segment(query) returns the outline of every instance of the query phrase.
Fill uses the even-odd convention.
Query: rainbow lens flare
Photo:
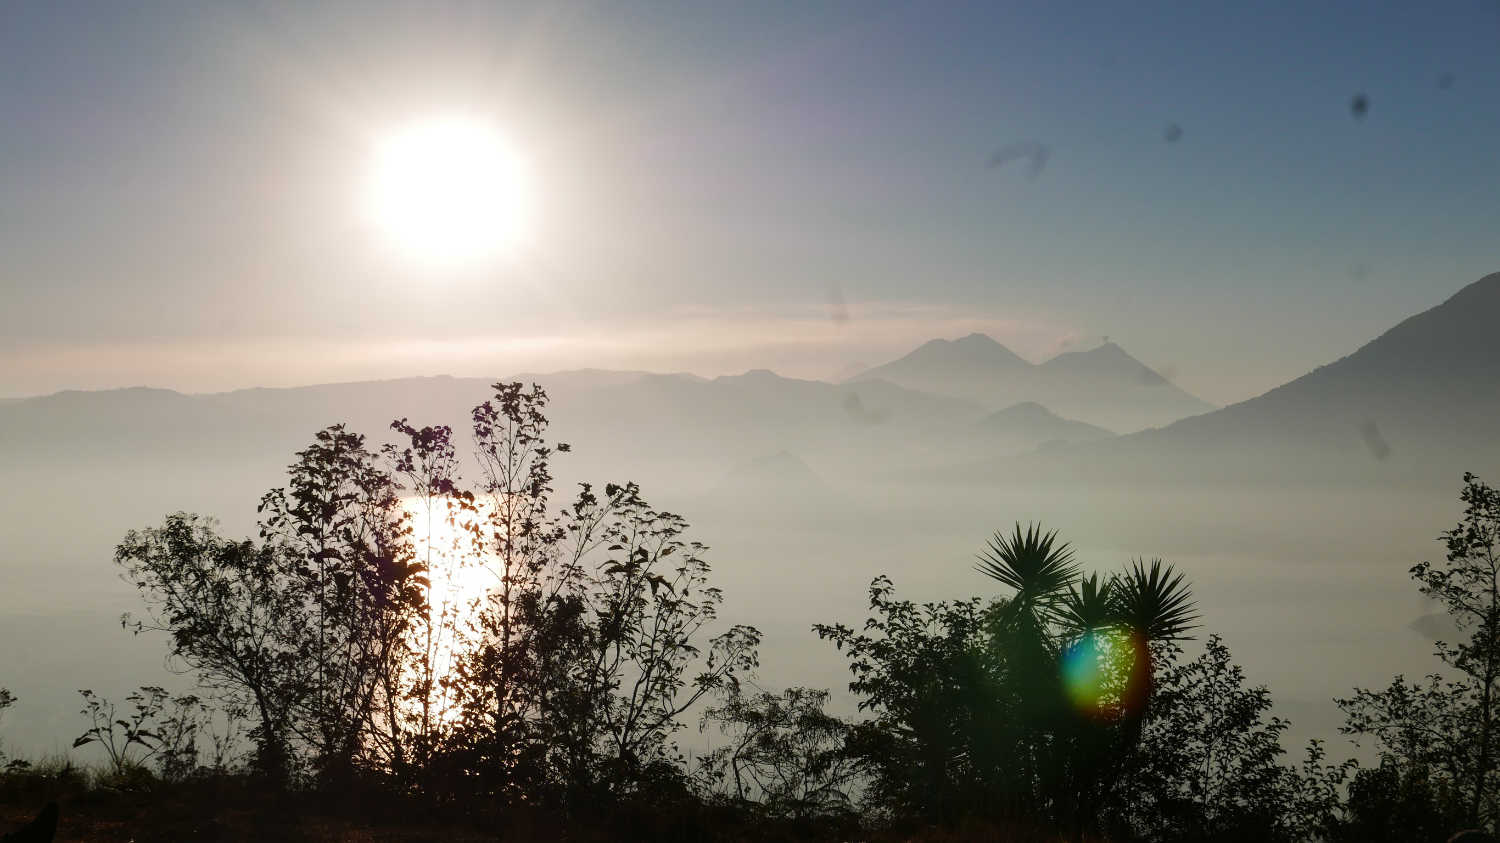
[[[1076,710],[1088,715],[1104,715],[1118,709],[1132,663],[1136,657],[1135,646],[1129,636],[1120,630],[1102,629],[1088,632],[1065,650],[1061,660],[1062,680],[1067,697]]]

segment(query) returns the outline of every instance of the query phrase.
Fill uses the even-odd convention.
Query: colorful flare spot
[[[1062,679],[1067,696],[1075,709],[1087,714],[1104,714],[1118,706],[1134,655],[1134,648],[1128,636],[1116,630],[1106,629],[1089,632],[1063,652],[1061,663]]]

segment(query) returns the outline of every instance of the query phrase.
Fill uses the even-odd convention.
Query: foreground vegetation
[[[340,425],[321,431],[290,467],[287,485],[263,497],[258,538],[222,538],[210,518],[183,513],[123,538],[115,560],[146,602],[127,628],[163,637],[174,666],[194,681],[191,695],[147,686],[116,702],[83,690],[80,746],[95,746],[107,764],[85,771],[65,759],[31,762],[0,757],[0,829],[57,799],[72,837],[88,839],[669,839],[1362,840],[1444,840],[1458,828],[1493,828],[1496,820],[1500,657],[1500,493],[1466,475],[1463,522],[1444,535],[1446,562],[1411,569],[1423,593],[1447,605],[1465,640],[1437,645],[1438,673],[1340,699],[1351,737],[1374,742],[1378,765],[1330,764],[1316,741],[1288,762],[1266,688],[1248,686],[1224,642],[1211,633],[1195,658],[1182,649],[1201,627],[1185,575],[1159,560],[1136,560],[1115,573],[1086,572],[1055,533],[1019,525],[994,537],[977,565],[988,596],[921,604],[903,600],[885,576],[869,585],[869,616],[861,625],[818,624],[812,632],[845,655],[861,713],[851,720],[828,713],[826,689],[761,690],[746,683],[758,665],[756,629],[719,624],[709,565],[682,516],[653,509],[633,483],[584,486],[568,502],[555,503],[550,460],[568,446],[547,444],[543,390],[502,383],[472,414],[473,463],[460,460],[450,428],[391,424],[399,443],[376,449]],[[688,759],[678,741],[690,724],[713,736],[714,751]],[[0,688],[0,715],[16,698]]]

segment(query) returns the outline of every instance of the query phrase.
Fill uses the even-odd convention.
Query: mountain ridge
[[[1487,386],[1491,404],[1500,408],[1500,387],[1473,381],[1500,373],[1500,277],[1498,271],[1465,286],[1441,303],[1401,321],[1348,354],[1259,395],[1192,419],[1185,419],[1161,429],[1161,433],[1206,427],[1268,408],[1282,415],[1316,401],[1328,410],[1328,392],[1347,404],[1333,408],[1341,421],[1362,421],[1354,417],[1379,415],[1390,421],[1419,422],[1447,416],[1437,427],[1451,431],[1452,414],[1443,412],[1453,405],[1422,403],[1427,400],[1460,397],[1453,390],[1474,387],[1482,400]],[[1408,393],[1394,397],[1392,386],[1400,384]],[[1411,392],[1420,393],[1422,401],[1414,402]]]
[[[955,340],[938,339],[928,341],[902,357],[851,376],[846,383],[882,378],[907,388],[968,399],[998,409],[1023,401],[1037,402],[1064,416],[1108,429],[1129,431],[1168,424],[1181,418],[1213,410],[1214,406],[1184,391],[1133,357],[1117,344],[1108,342],[1089,350],[1064,352],[1041,363],[1031,363],[984,333],[973,333]]]
[[[1500,300],[1500,273],[1491,273],[1461,289],[1438,304],[1406,318],[1348,354],[1251,398],[1158,428],[1134,432],[1107,441],[1078,443],[1063,450],[936,469],[928,478],[977,479],[1009,473],[1041,483],[1046,478],[1175,482],[1190,480],[1249,482],[1448,486],[1465,471],[1500,471],[1500,440],[1494,435],[1500,410]]]
[[[988,431],[1003,433],[1014,436],[1023,436],[1043,442],[1061,441],[1085,441],[1114,437],[1114,433],[1104,428],[1060,416],[1039,403],[1027,401],[1015,404],[990,414],[979,420],[975,425]]]

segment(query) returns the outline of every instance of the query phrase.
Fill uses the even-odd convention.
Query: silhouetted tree
[[[1121,757],[1137,739],[1151,699],[1156,650],[1186,638],[1197,617],[1184,576],[1156,559],[1147,566],[1137,559],[1126,572],[1101,581],[1097,574],[1081,580],[1068,545],[1033,524],[1023,533],[1018,523],[1010,537],[997,534],[981,559],[980,571],[1016,591],[996,616],[992,646],[1005,653],[1008,683],[1021,703],[1016,711],[1021,727],[1030,733],[1021,750],[1030,754],[1038,788],[1031,798],[1057,816],[1077,817],[1088,826]],[[1083,718],[1068,699],[1070,687],[1073,692],[1085,691]]]
[[[0,721],[3,721],[3,717],[6,710],[14,705],[18,698],[11,691],[4,687],[0,687]],[[3,742],[0,742],[0,766],[8,766],[9,763],[5,754]]]
[[[1456,809],[1461,800],[1451,789],[1451,780],[1442,776],[1432,777],[1430,768],[1400,761],[1388,755],[1382,758],[1378,766],[1358,771],[1350,784],[1345,810],[1346,817],[1333,831],[1329,839],[1351,843],[1443,843],[1449,839],[1450,831],[1461,820]]]
[[[699,728],[713,728],[728,742],[701,758],[696,773],[703,787],[714,795],[724,794],[738,804],[751,803],[770,818],[805,821],[832,816],[847,816],[854,810],[854,790],[862,776],[862,763],[846,750],[851,725],[825,712],[829,691],[792,687],[779,694],[764,691],[751,697],[732,691],[719,704],[704,711]]]
[[[850,751],[870,768],[871,779],[866,799],[871,809],[896,816],[950,822],[965,816],[1016,809],[1016,804],[1001,804],[994,796],[1029,792],[1031,772],[1013,752],[1015,696],[1006,689],[1003,656],[987,645],[994,614],[1004,608],[997,602],[986,603],[979,599],[921,604],[895,599],[892,581],[882,575],[869,588],[871,615],[859,632],[842,624],[816,624],[814,631],[846,654],[853,677],[849,687],[871,718],[855,725],[849,741]]]
[[[858,631],[837,623],[813,628],[847,655],[859,706],[870,717],[851,726],[846,748],[869,769],[866,807],[898,819],[954,823],[968,818],[1049,826],[1076,838],[1107,832],[1125,840],[1305,840],[1326,836],[1339,826],[1340,793],[1352,765],[1328,765],[1315,741],[1299,766],[1279,764],[1285,721],[1267,715],[1271,704],[1266,688],[1246,688],[1243,673],[1216,636],[1201,657],[1183,664],[1178,646],[1198,619],[1185,577],[1160,561],[1134,562],[1122,575],[1081,577],[1067,546],[1052,533],[1018,526],[1011,535],[996,535],[979,570],[1015,591],[1010,597],[921,604],[896,599],[889,579],[879,577],[870,585],[870,616]]]
[[[367,740],[381,690],[394,687],[410,658],[411,633],[426,609],[424,565],[414,555],[408,514],[401,504],[398,484],[364,445],[364,438],[337,425],[323,430],[288,469],[289,486],[269,492],[260,503],[262,540],[276,548],[283,565],[284,587],[304,597],[299,620],[282,631],[298,637],[292,650],[310,686],[293,707],[292,729],[310,746],[315,771],[324,778],[341,779],[351,774],[357,755],[372,748]],[[398,757],[402,754],[397,744],[388,748]]]
[[[1302,841],[1323,834],[1338,801],[1338,792],[1350,765],[1324,766],[1321,746],[1314,742],[1301,769],[1281,765],[1278,759],[1284,752],[1279,739],[1289,724],[1284,719],[1267,716],[1273,703],[1265,686],[1246,687],[1243,672],[1218,636],[1210,636],[1203,654],[1190,662],[1171,662],[1158,681],[1139,741],[1117,781],[1112,807],[1130,835],[1156,841],[1234,840],[1255,841]],[[1159,648],[1159,655],[1173,655],[1176,650]]]
[[[593,713],[584,720],[585,731],[598,732],[596,751],[615,772],[611,791],[625,786],[641,765],[667,760],[670,735],[682,727],[679,717],[706,695],[725,688],[737,689],[737,676],[756,667],[759,632],[740,625],[709,639],[700,653],[699,634],[716,619],[722,593],[707,585],[709,567],[702,557],[706,547],[682,538],[687,523],[675,515],[650,509],[632,488],[606,487],[615,508],[600,533],[608,551],[589,571],[581,597],[594,621],[589,637],[592,661],[584,678],[584,692]]]
[[[739,625],[709,637],[723,595],[709,584],[704,545],[688,540],[684,518],[649,507],[634,484],[583,485],[568,506],[553,507],[543,389],[497,383],[494,396],[471,414],[479,478],[476,488],[462,488],[450,428],[391,424],[404,441],[374,451],[341,424],[322,430],[289,468],[289,484],[263,497],[260,543],[219,539],[208,520],[179,514],[160,529],[128,534],[116,557],[146,598],[151,618],[135,626],[169,633],[173,654],[206,685],[256,713],[257,766],[280,777],[306,769],[324,786],[337,786],[359,772],[394,776],[400,786],[443,798],[484,795],[508,802],[593,809],[661,787],[685,795],[687,780],[673,737],[687,711],[711,693],[737,690],[737,677],[756,665],[757,630]],[[457,594],[458,571],[489,575],[475,597]],[[411,512],[416,509],[427,530],[426,548],[416,551]],[[194,722],[176,723],[185,740],[196,735]]]
[[[681,778],[670,736],[681,727],[680,716],[708,693],[734,685],[737,675],[755,666],[758,631],[738,626],[700,644],[701,633],[715,620],[722,594],[708,585],[703,545],[683,539],[687,524],[680,516],[650,508],[634,484],[606,485],[601,496],[586,484],[561,512],[550,508],[552,449],[544,443],[546,394],[537,386],[526,392],[517,384],[499,384],[494,399],[474,409],[474,432],[483,480],[480,536],[484,557],[496,575],[478,610],[478,643],[460,662],[464,722],[454,745],[462,758],[488,776],[490,792],[550,793],[567,805],[593,805],[629,794],[667,771]]]
[[[1118,605],[1118,619],[1131,640],[1131,669],[1123,703],[1127,717],[1135,724],[1142,722],[1147,714],[1154,684],[1155,649],[1190,638],[1186,633],[1196,626],[1197,613],[1184,575],[1158,559],[1153,559],[1148,567],[1140,560],[1134,560],[1126,573],[1118,579],[1114,592]]]
[[[308,680],[288,632],[302,622],[303,596],[290,588],[283,574],[285,565],[273,546],[225,540],[216,535],[212,519],[180,513],[168,517],[163,527],[128,533],[116,551],[116,562],[124,568],[126,578],[140,589],[149,609],[147,618],[133,620],[128,614],[121,622],[137,631],[167,632],[170,657],[206,685],[255,715],[250,735],[257,747],[255,767],[278,782],[289,774],[292,709],[307,692]]]
[[[163,529],[128,533],[115,558],[147,599],[152,616],[134,627],[169,632],[173,652],[204,684],[227,694],[229,704],[255,710],[259,721],[252,734],[258,744],[258,767],[279,779],[292,771],[297,747],[306,747],[313,770],[326,780],[348,777],[359,754],[385,749],[399,757],[399,745],[373,741],[384,692],[391,693],[409,661],[411,629],[423,610],[424,569],[413,556],[408,520],[392,476],[380,468],[361,437],[336,426],[322,431],[289,469],[289,486],[269,492],[262,500],[261,544],[219,539],[211,521],[183,514],[169,517]]]
[[[1103,807],[1121,772],[1132,738],[1122,726],[1127,686],[1135,662],[1132,639],[1123,629],[1119,577],[1102,578],[1096,573],[1072,583],[1056,608],[1053,617],[1059,639],[1059,677],[1067,692],[1059,712],[1069,712],[1069,716],[1060,716],[1055,725],[1058,741],[1055,749],[1064,779],[1054,790],[1069,802],[1058,807],[1058,813],[1075,817],[1075,832],[1096,831]]]
[[[1421,682],[1408,682],[1399,675],[1384,691],[1357,689],[1351,698],[1337,700],[1347,717],[1343,731],[1357,737],[1373,737],[1388,766],[1396,769],[1395,782],[1419,782],[1435,797],[1434,810],[1441,816],[1460,818],[1464,825],[1493,830],[1500,801],[1500,784],[1494,771],[1500,735],[1500,705],[1496,684],[1500,677],[1500,516],[1500,493],[1466,472],[1461,497],[1466,509],[1460,523],[1440,536],[1447,550],[1445,563],[1420,562],[1410,570],[1422,593],[1444,604],[1463,638],[1456,643],[1438,642],[1434,654],[1449,670],[1443,674],[1434,673]]]
[[[1047,696],[1059,687],[1055,667],[1058,649],[1049,627],[1079,574],[1072,550],[1066,542],[1057,542],[1056,531],[1043,533],[1037,525],[1030,525],[1024,534],[1018,523],[1010,537],[996,532],[976,567],[981,573],[1013,589],[1015,593],[1006,601],[996,604],[991,620],[996,643],[1007,651],[1012,683],[1023,689],[1032,706],[1049,707]]]
[[[521,384],[495,384],[495,397],[475,407],[472,414],[475,451],[481,475],[475,498],[487,505],[475,528],[475,546],[494,579],[476,610],[477,641],[457,665],[463,720],[455,746],[464,764],[480,772],[486,788],[494,794],[538,789],[547,776],[543,742],[536,739],[535,724],[546,724],[546,691],[570,675],[563,653],[581,647],[583,607],[571,590],[582,569],[565,565],[563,543],[569,536],[556,513],[549,511],[551,488],[550,457],[554,450],[544,442],[546,393],[538,386],[526,391]]]
[[[400,777],[428,771],[432,758],[444,740],[456,701],[451,674],[455,655],[467,641],[473,597],[460,589],[470,570],[479,565],[476,509],[473,492],[459,488],[458,460],[450,426],[414,427],[405,418],[392,422],[391,428],[405,440],[404,445],[388,444],[381,449],[392,474],[402,482],[401,489],[413,499],[413,518],[421,520],[424,535],[419,560],[426,576],[416,580],[422,609],[412,614],[405,664],[380,673],[384,726],[374,739],[384,744],[393,769]]]
[[[1068,543],[1057,541],[1056,531],[1044,532],[1036,525],[1029,525],[1024,533],[1018,523],[1009,537],[997,532],[979,558],[979,572],[1015,590],[1007,601],[996,604],[990,618],[991,649],[1004,656],[1005,686],[1014,702],[1012,727],[1019,730],[1019,743],[1008,739],[1009,748],[1029,755],[1029,767],[1040,775],[1024,798],[1035,804],[1046,798],[1044,791],[1054,791],[1055,778],[1064,774],[1057,763],[1062,756],[1052,748],[1059,728],[1058,718],[1068,716],[1058,662],[1064,642],[1053,634],[1052,623],[1080,572]]]

